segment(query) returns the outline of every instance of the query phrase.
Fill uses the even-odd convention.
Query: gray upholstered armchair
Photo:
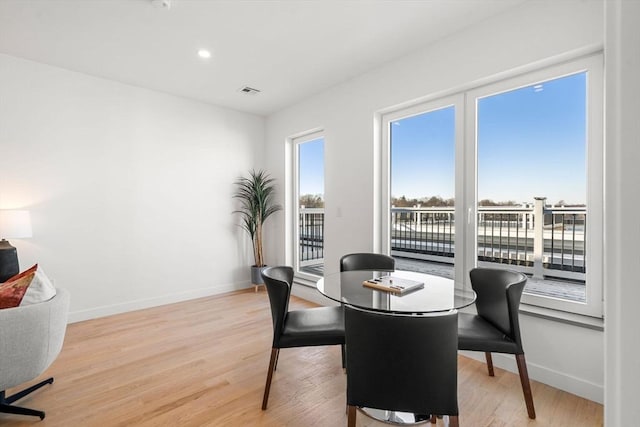
[[[69,293],[63,289],[57,289],[57,295],[46,302],[14,308],[0,309],[0,413],[6,413],[38,416],[44,420],[45,412],[11,405],[12,403],[45,385],[54,382],[52,377],[11,396],[5,396],[5,391],[10,388],[16,387],[36,378],[44,372],[56,358],[62,347],[66,329],[69,304]]]

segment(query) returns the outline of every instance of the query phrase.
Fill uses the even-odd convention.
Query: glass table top
[[[396,270],[392,272],[362,271],[352,271],[329,274],[319,280],[316,284],[318,291],[332,300],[364,309],[398,313],[432,313],[449,311],[453,309],[460,309],[474,303],[476,297],[474,292],[470,290],[465,292],[455,289],[453,280],[446,278],[422,273]],[[373,289],[363,284],[365,281],[379,278],[387,275],[392,278],[405,279],[424,283],[424,286],[401,295],[395,294],[385,291]]]

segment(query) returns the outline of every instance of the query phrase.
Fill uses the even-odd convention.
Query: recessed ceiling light
[[[197,52],[199,57],[204,59],[208,59],[211,57],[211,53],[209,50],[203,49],[201,49]]]

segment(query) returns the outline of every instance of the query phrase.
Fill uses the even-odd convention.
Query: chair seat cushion
[[[336,307],[321,307],[288,312],[285,322],[282,334],[279,341],[279,347],[284,348],[288,347],[311,346],[336,345],[345,343],[344,310],[340,305]]]
[[[465,350],[504,353],[515,354],[519,353],[517,344],[503,333],[481,317],[480,316],[466,313],[459,313],[458,324],[458,350]]]

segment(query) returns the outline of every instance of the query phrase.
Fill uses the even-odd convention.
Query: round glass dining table
[[[474,303],[476,298],[475,292],[456,290],[453,280],[446,278],[422,273],[396,270],[392,272],[366,271],[352,271],[329,274],[317,281],[316,286],[318,291],[332,300],[364,309],[391,313],[414,314],[421,314],[445,312],[466,307]],[[400,425],[429,423],[430,416],[417,414],[368,408],[359,408],[360,411],[373,418],[386,423]],[[419,285],[415,288],[403,294],[395,294],[391,292],[376,289],[366,286],[366,282],[377,284],[381,282],[389,283],[389,279],[395,280],[395,283]]]
[[[316,286],[318,291],[332,300],[364,309],[395,313],[430,313],[445,312],[455,309],[460,309],[475,303],[476,294],[472,290],[467,291],[455,290],[454,280],[424,273],[397,270],[392,272],[366,271],[351,271],[329,274],[317,281]],[[425,285],[404,294],[397,294],[365,286],[365,281],[374,281],[385,276],[412,281]]]

